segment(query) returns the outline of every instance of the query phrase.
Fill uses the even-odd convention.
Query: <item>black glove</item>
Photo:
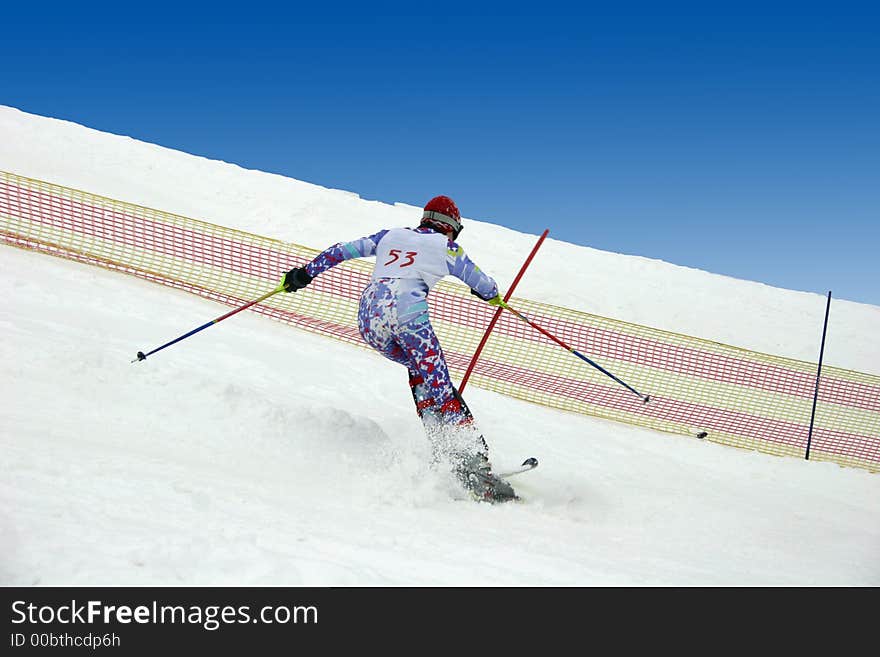
[[[494,297],[485,298],[479,294],[476,290],[472,289],[471,288],[470,292],[472,295],[484,301],[489,301],[495,297],[493,296]]]
[[[487,301],[490,305],[495,306],[503,306],[504,302],[500,295],[497,295],[488,299],[483,297],[475,291],[476,290],[471,289],[471,294],[479,298],[484,301]]]
[[[307,286],[313,279],[304,268],[294,268],[287,272],[282,280],[282,284],[286,292],[293,292],[301,289]]]

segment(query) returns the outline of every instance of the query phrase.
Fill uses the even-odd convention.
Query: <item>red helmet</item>
[[[453,235],[453,240],[457,238],[462,229],[460,212],[452,199],[446,196],[436,196],[428,202],[424,208],[423,216],[420,225],[429,227],[440,232],[444,232],[452,231]]]

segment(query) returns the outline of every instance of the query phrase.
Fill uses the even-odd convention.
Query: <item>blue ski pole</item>
[[[499,305],[503,308],[509,311],[538,331],[592,366],[607,376],[635,394],[645,403],[650,402],[650,397],[642,394],[632,387],[587,357],[571,347],[561,340],[533,322],[516,310],[511,307],[499,297],[497,300],[493,300],[493,305]]]
[[[136,355],[136,359],[132,360],[131,363],[145,360],[147,356],[151,355],[199,332],[227,318],[263,301],[275,294],[284,291],[283,283],[273,290],[265,294],[259,298],[225,314],[169,342],[146,353],[139,351]]]

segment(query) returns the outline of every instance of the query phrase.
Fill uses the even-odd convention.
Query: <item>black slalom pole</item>
[[[811,444],[818,394],[827,330],[831,299],[832,292],[828,290],[825,316],[822,336],[820,350],[814,395],[807,444],[806,448],[805,459],[809,460]]]

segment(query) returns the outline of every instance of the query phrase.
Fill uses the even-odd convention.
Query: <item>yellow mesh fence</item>
[[[805,456],[815,385],[816,365],[513,297],[510,306],[652,399],[649,404],[505,311],[485,347],[470,380],[473,385],[546,406],[680,434],[705,436],[706,440],[778,455]],[[5,243],[128,273],[237,307],[276,287],[284,271],[313,259],[317,250],[0,171],[0,232]],[[823,367],[809,458],[880,471],[880,377],[833,367]],[[323,274],[308,288],[295,294],[275,295],[253,309],[278,320],[367,349],[357,331],[357,302],[373,266],[369,261],[349,261]],[[442,282],[432,292],[431,319],[444,347],[452,375],[461,378],[495,310],[472,297],[463,285]]]

